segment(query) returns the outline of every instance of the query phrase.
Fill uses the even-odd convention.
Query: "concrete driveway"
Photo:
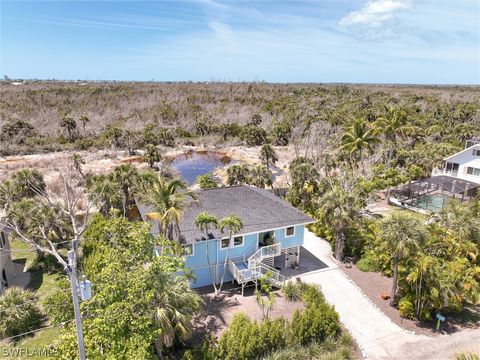
[[[330,244],[307,231],[305,235],[304,247],[326,264],[328,268],[301,275],[303,281],[320,285],[327,301],[335,307],[340,316],[341,321],[358,343],[365,357],[369,359],[420,359],[425,360],[429,359],[442,360],[451,359],[456,352],[469,351],[480,352],[480,330],[466,330],[450,335],[427,336],[414,334],[406,331],[394,323],[369,300],[362,292],[337,266],[331,255]]]

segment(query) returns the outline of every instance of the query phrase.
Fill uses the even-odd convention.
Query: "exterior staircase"
[[[228,261],[228,267],[234,278],[242,287],[242,296],[243,296],[245,284],[249,282],[253,282],[257,285],[258,280],[263,276],[268,276],[268,281],[274,286],[280,288],[285,284],[286,277],[273,267],[273,258],[282,254],[282,250],[280,242],[275,244],[266,246],[260,248],[252,255],[247,259],[245,256],[237,258],[230,258]]]

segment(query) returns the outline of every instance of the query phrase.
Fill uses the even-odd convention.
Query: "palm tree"
[[[340,149],[346,151],[351,156],[351,160],[357,161],[367,154],[372,154],[375,146],[379,141],[374,128],[371,127],[365,119],[356,119],[350,127],[348,127],[342,137],[342,145]]]
[[[43,176],[38,170],[34,169],[29,169],[25,168],[17,171],[11,176],[11,180],[16,194],[19,198],[28,197],[33,197],[37,195],[45,190],[46,186]]]
[[[82,124],[83,126],[84,136],[86,136],[86,123],[90,122],[90,119],[85,115],[81,115],[79,119],[79,120]]]
[[[86,187],[86,191],[90,199],[95,202],[101,214],[106,217],[109,215],[110,210],[115,209],[121,210],[123,206],[122,195],[122,191],[119,185],[111,179],[111,176],[105,175],[94,175],[92,176],[87,176]]]
[[[398,109],[391,107],[385,107],[386,113],[382,116],[377,119],[375,123],[376,128],[379,132],[383,133],[386,139],[389,143],[388,160],[392,159],[394,150],[396,146],[398,138],[404,138],[414,127],[407,124],[407,118],[406,113]]]
[[[74,119],[68,115],[67,114],[62,117],[60,124],[60,126],[66,130],[68,135],[69,141],[73,142],[75,136],[74,136],[77,125]]]
[[[155,163],[160,161],[161,159],[160,153],[159,153],[157,148],[153,145],[151,144],[147,144],[143,158],[143,160],[149,164],[150,168],[154,168]]]
[[[209,245],[208,241],[210,237],[209,229],[218,228],[218,220],[215,216],[204,211],[202,211],[196,216],[195,223],[198,229],[205,232],[205,243],[207,263],[214,288],[215,297],[218,292],[217,287],[216,277],[217,273],[217,264],[215,264],[215,276],[212,269],[211,264],[209,253]]]
[[[149,189],[145,193],[141,194],[141,200],[153,206],[155,211],[147,214],[147,218],[158,223],[160,233],[170,240],[174,240],[174,233],[176,232],[177,239],[180,239],[180,231],[179,222],[188,203],[186,198],[197,199],[197,195],[191,191],[187,191],[185,183],[178,179],[167,181],[160,174],[156,178],[152,179]]]
[[[226,230],[228,230],[229,238],[229,244],[224,262],[223,270],[218,291],[220,293],[224,281],[224,277],[226,272],[228,259],[229,258],[230,250],[231,246],[233,246],[233,234],[240,232],[243,227],[243,222],[241,218],[234,214],[232,214],[220,220],[219,226],[222,233]]]
[[[175,337],[183,341],[189,338],[192,332],[192,316],[200,309],[201,303],[201,299],[189,286],[187,282],[177,277],[173,277],[169,274],[158,278],[156,289],[154,289],[154,297],[153,302],[155,309],[154,316],[154,320],[156,324],[161,331],[159,337],[155,342],[155,347],[160,358],[163,358],[163,351],[164,347],[171,347],[174,343]]]
[[[398,269],[399,261],[405,257],[411,254],[419,248],[426,236],[426,231],[423,223],[417,219],[405,214],[393,214],[390,218],[386,219],[381,225],[382,238],[386,241],[393,257],[393,283],[390,298],[390,305],[394,307],[397,289],[398,279]]]
[[[336,184],[320,199],[320,207],[317,213],[317,218],[323,219],[328,226],[335,232],[335,258],[340,261],[343,261],[344,248],[347,228],[354,220],[358,215],[360,210],[358,197],[359,195],[346,190],[345,188],[337,184]]]
[[[138,173],[135,167],[131,165],[122,165],[115,167],[111,175],[111,179],[120,186],[123,193],[123,215],[126,216],[130,205],[133,199],[134,193],[134,189],[136,185],[138,178]]]
[[[271,145],[267,143],[262,146],[260,152],[260,160],[264,163],[268,170],[270,170],[269,168],[270,164],[276,165],[274,164],[278,161],[278,157],[275,151]]]
[[[239,185],[247,183],[248,181],[249,170],[247,166],[243,164],[234,164],[227,169],[227,173],[228,177],[227,181],[228,185]]]
[[[248,179],[249,184],[253,185],[259,188],[264,188],[267,186],[272,186],[273,183],[272,178],[272,174],[270,170],[265,166],[261,165],[257,165],[251,170],[249,180]]]

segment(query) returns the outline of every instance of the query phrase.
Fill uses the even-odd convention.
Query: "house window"
[[[235,236],[233,239],[233,246],[242,246],[243,244],[243,236]]]
[[[194,249],[193,244],[187,244],[182,246],[183,250],[183,254],[186,256],[190,256],[194,254]]]
[[[223,238],[225,239],[221,239],[221,247],[222,249],[227,248],[229,247],[229,243],[230,239],[228,238]]]
[[[480,156],[480,149],[474,149],[473,151],[473,155],[476,156]]]
[[[289,227],[288,226],[285,230],[285,235],[286,237],[290,237],[295,235],[295,227],[293,226]]]
[[[467,174],[471,175],[480,176],[480,168],[467,167]]]

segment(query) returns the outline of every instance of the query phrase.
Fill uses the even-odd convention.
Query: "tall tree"
[[[320,198],[320,207],[317,212],[317,216],[325,221],[335,234],[335,258],[340,261],[343,260],[346,235],[347,229],[358,215],[360,210],[359,203],[359,195],[339,184],[333,184],[330,189]]]
[[[386,219],[381,225],[381,235],[383,239],[387,241],[390,250],[393,258],[393,281],[390,298],[390,305],[394,306],[397,293],[398,277],[398,268],[400,260],[416,251],[424,240],[426,236],[426,232],[425,227],[421,221],[408,215],[402,214],[393,214],[390,218]]]
[[[405,138],[409,132],[410,132],[415,128],[408,124],[408,119],[405,112],[401,110],[397,109],[393,107],[385,107],[385,114],[378,118],[375,122],[376,127],[380,133],[384,134],[385,138],[388,142],[388,160],[392,159],[397,142],[399,138]]]
[[[243,164],[235,164],[227,168],[227,173],[228,177],[227,181],[228,185],[239,185],[244,184],[248,182],[249,170],[247,166]]]
[[[250,175],[248,181],[248,183],[255,186],[259,188],[264,188],[267,186],[272,186],[273,183],[271,170],[270,172],[267,167],[262,165],[257,165],[251,170]]]
[[[218,289],[219,294],[223,285],[225,274],[227,270],[227,265],[230,253],[230,250],[233,245],[233,235],[241,231],[243,227],[243,223],[242,219],[235,214],[232,214],[220,220],[219,226],[222,233],[228,230],[229,240],[229,247],[228,245],[226,256],[224,261],[222,274],[220,282]]]
[[[348,161],[352,164],[362,159],[366,155],[373,154],[375,145],[379,142],[375,129],[365,120],[361,118],[354,120],[353,124],[347,127],[342,137],[342,145],[340,149],[346,152],[349,157]]]
[[[262,145],[260,152],[260,159],[264,164],[267,168],[269,171],[270,169],[270,164],[274,165],[278,161],[278,157],[274,149],[269,143]]]
[[[135,186],[136,186],[138,178],[138,173],[135,167],[126,164],[115,167],[111,175],[111,179],[120,186],[123,194],[123,215],[126,216],[131,204],[133,200]]]
[[[216,296],[219,292],[217,285],[217,268],[218,264],[215,264],[215,274],[213,269],[212,269],[209,251],[209,241],[211,237],[210,230],[218,227],[218,221],[217,217],[213,215],[203,211],[198,214],[195,220],[195,225],[196,223],[197,228],[205,233],[205,249],[208,267],[214,290]]]
[[[200,309],[201,299],[188,285],[189,273],[185,266],[178,244],[151,236],[149,224],[142,222],[131,222],[121,216],[108,219],[100,219],[100,224],[92,224],[85,236],[85,245],[93,248],[83,260],[85,273],[96,287],[90,300],[81,304],[87,359],[156,359],[155,350],[161,359],[166,349],[186,340],[190,336],[192,329],[192,317]],[[74,328],[67,326],[65,335],[58,346],[59,357],[67,359],[76,358],[76,342]],[[161,254],[155,255],[153,249],[157,244],[163,248]]]
[[[153,169],[156,162],[158,162],[162,159],[158,150],[155,146],[151,144],[147,144],[145,150],[143,158],[144,161],[147,162],[150,168]]]
[[[77,125],[74,119],[67,114],[62,117],[62,118],[60,122],[60,126],[66,130],[68,137],[69,141],[72,142],[75,140],[75,131],[77,127]]]
[[[83,127],[84,136],[86,136],[86,124],[90,122],[90,119],[85,115],[81,115],[79,119],[80,122],[82,123]]]
[[[188,203],[188,197],[192,200],[196,200],[197,196],[194,192],[186,190],[186,185],[182,181],[177,179],[169,181],[166,181],[163,176],[159,175],[154,178],[149,186],[147,191],[139,195],[142,201],[153,206],[154,210],[146,215],[149,219],[157,222],[160,233],[164,235],[167,239],[172,240],[176,237],[179,241],[181,235],[180,232],[179,222]]]

